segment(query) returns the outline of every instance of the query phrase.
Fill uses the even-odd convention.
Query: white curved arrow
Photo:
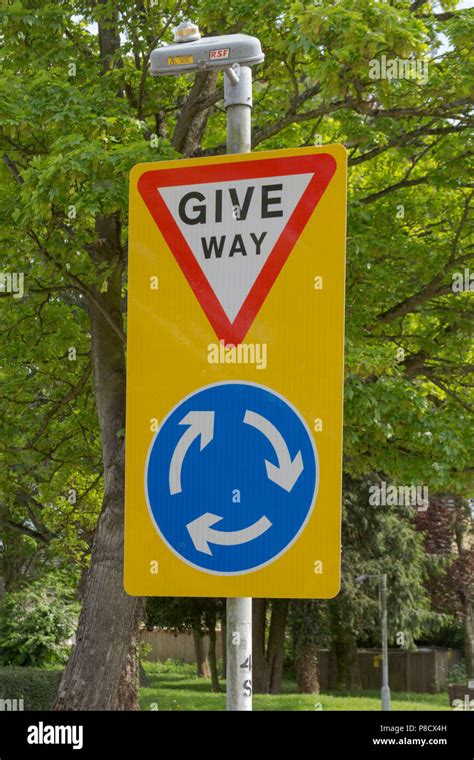
[[[214,426],[214,411],[191,411],[180,421],[179,425],[189,425],[189,427],[178,442],[173,453],[170,464],[169,473],[169,486],[170,494],[174,495],[182,491],[181,484],[181,472],[184,459],[189,448],[195,439],[200,438],[200,452],[213,440]]]
[[[196,550],[212,556],[212,553],[209,547],[209,543],[228,546],[246,543],[256,538],[261,535],[271,527],[272,523],[264,516],[250,526],[241,530],[231,531],[220,531],[214,530],[211,526],[223,519],[223,517],[210,513],[204,513],[199,517],[187,524],[186,527]]]
[[[302,473],[304,468],[301,452],[299,450],[292,461],[286,442],[277,428],[266,418],[252,411],[246,410],[244,418],[244,423],[249,425],[260,431],[269,440],[273,447],[277,456],[278,462],[278,467],[267,460],[265,460],[266,469],[268,478],[275,483],[288,492],[290,492]]]

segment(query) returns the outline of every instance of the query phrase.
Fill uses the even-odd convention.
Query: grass
[[[221,681],[222,693],[216,694],[211,692],[209,679],[197,678],[195,665],[173,663],[169,662],[163,664],[146,662],[144,667],[150,682],[149,687],[140,689],[140,705],[142,710],[179,711],[214,711],[225,710],[225,680]],[[380,693],[376,691],[365,691],[354,693],[328,692],[318,695],[298,695],[296,685],[293,681],[285,680],[282,686],[282,693],[278,695],[267,695],[255,694],[253,698],[253,709],[257,711],[308,711],[323,710],[380,711]],[[438,711],[449,710],[447,693],[426,694],[399,692],[392,692],[392,710],[417,711],[423,710]]]

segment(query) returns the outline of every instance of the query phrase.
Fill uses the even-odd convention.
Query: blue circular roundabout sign
[[[319,475],[317,452],[313,438],[305,421],[291,403],[278,393],[262,385],[238,381],[213,384],[197,390],[178,403],[164,419],[151,444],[145,470],[145,488],[149,510],[156,529],[169,548],[187,564],[206,572],[224,575],[247,573],[269,564],[286,551],[300,535],[309,518],[315,502]]]

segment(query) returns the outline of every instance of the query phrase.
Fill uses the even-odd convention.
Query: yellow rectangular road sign
[[[340,581],[340,550],[346,187],[346,151],[341,145],[140,164],[131,171],[130,192],[125,547],[125,588],[129,594],[156,596],[229,596],[327,598],[338,593]]]

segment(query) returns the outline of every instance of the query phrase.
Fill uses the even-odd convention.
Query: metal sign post
[[[382,650],[382,675],[381,698],[381,707],[382,711],[391,711],[391,693],[389,685],[388,646],[388,631],[387,608],[387,574],[382,574],[363,574],[356,577],[356,583],[361,583],[367,579],[372,578],[377,578],[379,582],[379,592],[380,614],[381,628]]]
[[[381,616],[382,636],[382,682],[381,693],[382,711],[391,711],[391,696],[389,684],[388,657],[388,635],[387,612],[387,576],[385,573],[380,575],[379,579],[380,589]]]
[[[244,598],[227,598],[227,638],[226,645],[227,711],[252,711],[252,599]],[[250,67],[235,64],[232,68],[226,69],[224,81],[224,101],[226,110],[227,130],[227,153],[247,153],[251,151],[252,74]]]

